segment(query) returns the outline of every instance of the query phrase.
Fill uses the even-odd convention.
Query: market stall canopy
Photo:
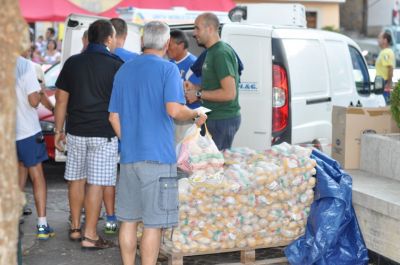
[[[48,21],[64,21],[67,16],[72,13],[75,13],[108,17],[119,17],[115,9],[122,7],[150,8],[159,9],[169,9],[175,7],[183,7],[189,10],[220,11],[228,11],[235,6],[233,0],[215,0],[211,1],[197,0],[124,0],[34,0],[19,0],[22,13],[27,22]]]

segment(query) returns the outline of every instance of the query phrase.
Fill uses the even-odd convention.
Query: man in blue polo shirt
[[[117,197],[116,214],[121,223],[119,237],[120,247],[123,264],[135,264],[136,246],[137,241],[136,234],[138,222],[143,222],[144,230],[140,246],[141,252],[141,261],[143,265],[156,264],[161,240],[161,229],[178,225],[179,205],[178,188],[173,119],[180,120],[189,120],[197,118],[197,126],[203,125],[207,116],[185,106],[185,102],[182,84],[178,69],[174,64],[163,59],[169,44],[170,31],[168,26],[163,22],[153,21],[145,25],[142,39],[143,53],[125,64],[120,68],[115,77],[109,108],[110,120],[115,132],[121,141],[120,176],[117,186]]]
[[[200,85],[201,79],[194,74],[190,69],[190,68],[197,59],[197,57],[192,54],[188,51],[189,43],[188,38],[184,32],[180,30],[172,30],[170,34],[170,42],[168,47],[167,54],[170,59],[170,61],[176,64],[179,70],[181,77],[183,81],[189,80],[193,84]],[[179,121],[175,120],[176,129],[175,130],[175,140],[178,144],[183,138],[186,131],[193,123],[186,121]],[[194,109],[200,107],[200,103],[201,102],[197,101],[187,105],[189,108]]]

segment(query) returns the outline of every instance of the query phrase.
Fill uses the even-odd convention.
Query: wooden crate
[[[270,248],[277,247],[282,247],[286,246],[291,242],[286,242],[279,244],[275,245],[271,245],[267,247],[247,248],[242,248],[224,249],[213,251],[200,252],[186,253],[178,252],[174,252],[162,245],[160,249],[160,254],[167,257],[168,261],[168,265],[183,265],[183,257],[192,256],[205,255],[232,252],[240,251],[240,263],[222,263],[217,265],[255,265],[259,264],[259,265],[263,264],[267,265],[287,263],[286,257],[272,258],[260,260],[256,260],[256,249]]]

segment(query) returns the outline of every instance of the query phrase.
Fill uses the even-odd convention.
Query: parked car
[[[54,117],[53,113],[46,108],[40,104],[37,110],[42,131],[45,141],[48,155],[50,160],[55,160],[54,131],[53,133],[54,125]],[[46,93],[49,98],[54,105],[55,101],[55,83],[61,69],[61,65],[58,63],[48,68],[45,72],[45,79]]]

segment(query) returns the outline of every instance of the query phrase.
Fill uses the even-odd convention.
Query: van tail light
[[[272,106],[272,132],[275,133],[279,132],[286,128],[288,124],[289,114],[289,105],[288,98],[289,100],[288,82],[286,70],[282,66],[278,65],[273,65],[273,73]]]

